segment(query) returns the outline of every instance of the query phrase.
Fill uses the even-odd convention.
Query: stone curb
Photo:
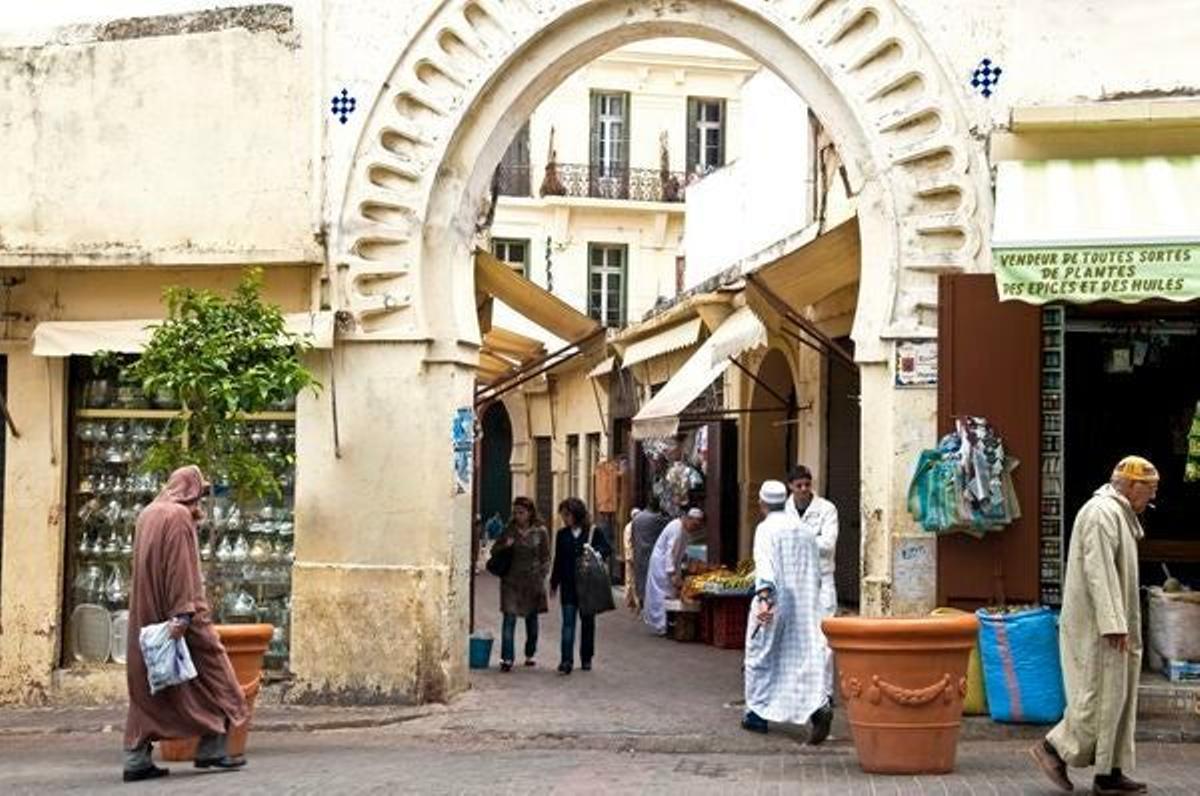
[[[271,732],[275,733],[328,731],[392,726],[437,714],[445,709],[441,706],[434,705],[426,708],[383,712],[377,715],[350,715],[339,717],[308,719],[302,717],[256,718],[251,727],[256,732]],[[89,721],[66,724],[53,721],[0,726],[0,737],[87,734],[98,734],[118,732],[123,720],[123,708],[120,714],[108,714]],[[0,710],[0,720],[4,716]]]

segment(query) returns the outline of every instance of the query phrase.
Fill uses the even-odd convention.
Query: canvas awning
[[[730,358],[767,343],[767,330],[749,307],[742,307],[729,316],[697,349],[671,378],[641,409],[632,420],[632,435],[639,439],[673,435],[678,427],[679,417],[704,390],[730,366]]]
[[[696,317],[628,344],[625,348],[622,358],[623,366],[628,367],[696,344],[699,339],[703,325],[702,318]]]
[[[90,356],[102,351],[133,354],[141,353],[152,334],[154,326],[162,323],[162,319],[142,319],[137,320],[89,321],[47,321],[36,324],[33,334],[33,355],[47,357]],[[284,315],[287,332],[303,336],[317,349],[332,349],[334,337],[334,313],[329,311],[307,313],[293,313]]]
[[[1039,304],[1054,300],[1083,303],[1105,299],[1131,303],[1151,297],[1182,301],[1200,298],[1200,156],[1005,161],[998,164],[995,218],[992,243],[999,298]]]
[[[612,371],[615,364],[615,357],[609,356],[603,360],[587,373],[589,379],[601,378],[609,375]]]
[[[598,322],[577,310],[556,296],[531,282],[484,250],[476,249],[475,254],[475,278],[477,291],[494,297],[547,331],[567,341],[578,341],[593,334],[600,326]]]
[[[861,268],[861,252],[857,217],[853,217],[794,250],[751,272],[755,278],[775,295],[797,311],[816,303],[853,284],[859,280]],[[767,306],[758,306],[759,314],[771,324],[771,314]],[[751,296],[752,305],[756,298]]]

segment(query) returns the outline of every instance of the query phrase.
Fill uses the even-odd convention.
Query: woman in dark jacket
[[[556,533],[554,562],[550,582],[551,595],[561,589],[562,632],[561,637],[561,662],[558,668],[559,674],[568,675],[573,670],[576,622],[577,616],[581,627],[580,653],[581,669],[590,671],[595,648],[595,616],[579,614],[579,603],[576,585],[576,567],[585,545],[589,543],[596,552],[606,559],[611,555],[611,545],[599,529],[591,529],[587,507],[579,498],[571,497],[559,503],[558,512],[564,526]]]
[[[538,614],[547,612],[546,578],[549,569],[550,553],[549,533],[539,520],[534,503],[527,497],[514,498],[510,522],[494,543],[493,551],[497,552],[512,547],[512,563],[501,581],[500,606],[503,616],[501,642],[500,670],[504,672],[511,671],[515,657],[515,630],[518,617],[524,618],[525,628],[525,666],[534,666],[538,636]]]

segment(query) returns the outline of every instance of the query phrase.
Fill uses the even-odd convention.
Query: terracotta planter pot
[[[268,624],[250,624],[246,625],[218,625],[214,626],[230,660],[237,680],[243,691],[249,708],[247,721],[229,729],[226,746],[228,755],[233,756],[244,754],[247,742],[249,727],[257,697],[261,686],[262,660],[271,640],[273,626]],[[194,758],[199,738],[163,740],[159,745],[161,757],[164,761],[186,761]]]
[[[921,618],[883,618],[837,617],[825,619],[821,625],[836,656],[840,695],[847,709],[861,768],[868,773],[898,774],[947,773],[954,769],[964,699],[969,655],[976,642],[979,621],[972,615]]]

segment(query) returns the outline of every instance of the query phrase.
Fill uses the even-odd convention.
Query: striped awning
[[[699,316],[670,327],[628,344],[624,349],[622,360],[623,367],[628,367],[679,350],[690,347],[698,342],[704,324]]]
[[[1191,243],[1200,240],[1200,156],[1003,161],[998,164],[993,248],[1028,248],[1052,246],[1092,246],[1142,244]]]

